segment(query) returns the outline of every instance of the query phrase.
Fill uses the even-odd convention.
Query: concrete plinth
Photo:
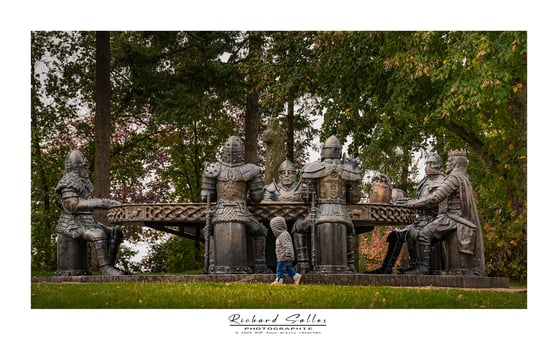
[[[444,275],[384,275],[362,274],[310,274],[303,274],[301,284],[326,284],[360,286],[385,286],[408,287],[439,287],[462,288],[509,288],[509,278],[495,277],[475,277]],[[201,274],[197,275],[136,275],[114,276],[93,275],[85,276],[70,276],[36,277],[32,278],[32,282],[49,282],[53,283],[74,282],[187,282],[227,282],[250,283],[271,283],[275,278],[274,274]],[[289,277],[285,277],[285,283],[292,282]]]

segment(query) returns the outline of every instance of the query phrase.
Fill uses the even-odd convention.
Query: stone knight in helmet
[[[287,202],[300,202],[307,201],[307,195],[304,195],[307,191],[302,181],[297,179],[297,171],[293,163],[287,159],[280,164],[278,171],[279,182],[274,181],[264,187],[264,199],[261,203],[268,202],[278,201]],[[309,225],[304,225],[305,220],[299,217],[294,223],[292,227],[293,239],[296,257],[296,266],[298,271],[302,273],[309,272],[311,268],[309,260],[307,247],[309,242]]]
[[[278,171],[279,183],[274,178],[273,182],[264,187],[264,197],[262,202],[271,201],[284,201],[297,202],[302,201],[301,192],[301,181],[297,180],[297,172],[295,166],[290,160],[287,159],[280,164]]]
[[[114,266],[118,249],[123,239],[122,231],[114,227],[108,227],[95,220],[93,213],[95,209],[106,209],[110,207],[120,205],[120,202],[110,199],[93,198],[93,185],[89,179],[88,161],[80,151],[73,150],[66,156],[65,167],[65,173],[58,183],[55,191],[61,196],[61,214],[56,229],[56,233],[75,239],[83,239],[92,243],[97,256],[100,273],[104,275],[124,275],[125,273]],[[69,254],[59,254],[59,256],[66,256]]]
[[[308,217],[311,230],[312,256],[314,264],[313,272],[355,272],[354,264],[355,260],[354,248],[355,232],[353,224],[345,204],[359,203],[361,196],[362,175],[357,162],[353,161],[344,162],[341,156],[341,146],[337,137],[331,136],[324,143],[322,149],[322,160],[307,164],[302,171],[302,180],[308,188],[308,192],[313,196],[311,213]]]
[[[390,232],[387,238],[388,245],[388,249],[381,267],[369,272],[372,274],[393,274],[393,269],[401,251],[403,244],[406,242],[410,260],[410,267],[399,271],[401,273],[408,271],[415,270],[418,262],[416,246],[416,238],[419,231],[435,218],[438,212],[438,204],[433,205],[428,206],[416,211],[417,215],[415,222],[400,229],[395,229]],[[444,179],[441,160],[437,153],[432,153],[427,156],[425,164],[425,176],[420,182],[417,188],[416,198],[422,198],[434,192],[442,183]],[[408,198],[403,198],[395,202],[397,204],[402,204],[408,201]],[[436,259],[437,263],[441,263],[443,259]],[[437,247],[442,246],[439,243]],[[439,252],[439,248],[435,249]]]
[[[446,165],[447,175],[437,189],[425,196],[418,199],[407,202],[407,206],[417,209],[421,209],[437,205],[437,216],[418,232],[416,239],[418,255],[417,269],[405,273],[413,275],[431,274],[431,250],[433,242],[444,241],[447,248],[447,255],[445,272],[456,275],[477,276],[486,276],[482,230],[476,205],[475,194],[467,173],[468,160],[465,151],[450,151]]]
[[[206,230],[206,236],[210,241],[209,249],[210,264],[207,272],[212,273],[267,273],[271,272],[266,263],[265,252],[267,229],[247,210],[247,204],[260,202],[263,198],[263,181],[261,168],[254,164],[245,163],[245,155],[244,144],[238,136],[230,136],[220,149],[220,160],[215,163],[207,163],[202,178],[202,191],[201,196],[204,201],[217,202],[211,214],[211,230]],[[251,257],[254,265],[248,265]],[[253,242],[247,245],[247,238]],[[246,253],[251,249],[251,254]]]

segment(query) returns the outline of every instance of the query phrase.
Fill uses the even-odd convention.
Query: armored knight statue
[[[245,163],[245,153],[244,144],[238,136],[230,136],[222,146],[218,163],[207,163],[202,178],[202,199],[207,202],[216,202],[213,210],[209,212],[210,220],[205,230],[206,244],[206,257],[210,258],[206,269],[206,273],[268,273],[272,271],[266,266],[265,253],[267,230],[247,209],[247,204],[260,202],[263,198],[263,185],[261,168],[254,164]]]
[[[264,187],[264,196],[262,202],[277,201],[286,201],[297,202],[302,201],[301,190],[301,181],[297,181],[297,172],[295,166],[290,160],[286,159],[279,165],[278,171],[279,183],[274,178],[273,182]]]
[[[396,229],[390,232],[387,238],[388,246],[387,252],[380,268],[376,269],[368,273],[375,274],[392,274],[394,266],[400,254],[403,245],[406,241],[410,260],[410,267],[399,271],[401,273],[411,270],[414,270],[417,264],[416,237],[419,231],[437,216],[438,209],[438,205],[434,204],[417,210],[417,219],[411,224],[400,229]],[[417,198],[423,198],[435,191],[440,186],[444,179],[442,173],[441,160],[437,153],[432,153],[427,158],[425,164],[425,176],[418,185],[416,195]],[[395,203],[403,203],[409,199],[403,198],[395,201]]]
[[[280,165],[278,171],[279,182],[274,181],[264,187],[264,199],[261,203],[278,201],[287,202],[303,202],[307,196],[304,195],[307,191],[301,181],[297,179],[297,171],[294,165],[290,160],[286,159]],[[311,269],[308,252],[308,247],[310,234],[309,233],[310,228],[303,225],[304,219],[297,219],[294,223],[291,229],[295,251],[297,272],[306,273]]]
[[[302,170],[302,179],[312,196],[312,207],[308,217],[311,235],[313,271],[334,273],[355,272],[354,264],[355,260],[354,247],[355,233],[354,226],[346,207],[346,203],[359,203],[361,196],[361,188],[362,176],[357,161],[343,161],[341,155],[341,146],[336,136],[330,136],[322,146],[322,160],[307,164]]]
[[[123,240],[123,232],[115,227],[108,227],[97,221],[93,215],[94,209],[106,209],[110,207],[120,205],[118,201],[93,197],[93,185],[89,179],[88,161],[80,151],[72,150],[67,156],[65,162],[65,173],[58,183],[55,191],[61,196],[61,214],[56,229],[58,235],[59,265],[64,258],[71,258],[67,261],[71,262],[73,256],[81,256],[73,251],[64,242],[79,239],[92,243],[98,260],[99,270],[102,275],[124,275],[125,273],[114,266],[119,247]],[[67,268],[59,268],[59,272],[65,270],[72,271]]]
[[[418,258],[417,269],[405,273],[407,274],[420,275],[429,274],[430,270],[431,243],[436,240],[444,240],[447,249],[446,272],[450,274],[472,276],[485,276],[484,248],[480,223],[475,201],[474,192],[467,173],[468,160],[464,151],[453,151],[448,153],[448,160],[446,164],[447,176],[435,191],[414,201],[409,201],[404,205],[417,209],[422,209],[438,205],[437,217],[420,230],[416,237],[417,242]]]

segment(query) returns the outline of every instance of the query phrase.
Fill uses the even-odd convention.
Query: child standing
[[[282,217],[275,217],[270,222],[271,229],[276,238],[277,276],[275,281],[270,284],[275,285],[282,285],[285,272],[293,279],[295,285],[298,285],[301,279],[302,275],[296,272],[296,271],[293,267],[294,251],[291,237],[287,229],[286,220]]]

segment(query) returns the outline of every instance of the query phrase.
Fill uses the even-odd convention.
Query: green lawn
[[[134,282],[109,283],[31,283],[31,308],[36,309],[264,309],[457,309],[527,309],[527,289],[516,289],[502,290],[439,288],[430,287],[416,288],[407,288],[376,286],[344,286],[303,284],[297,287],[290,284],[282,286],[271,286],[266,283],[226,283]]]

